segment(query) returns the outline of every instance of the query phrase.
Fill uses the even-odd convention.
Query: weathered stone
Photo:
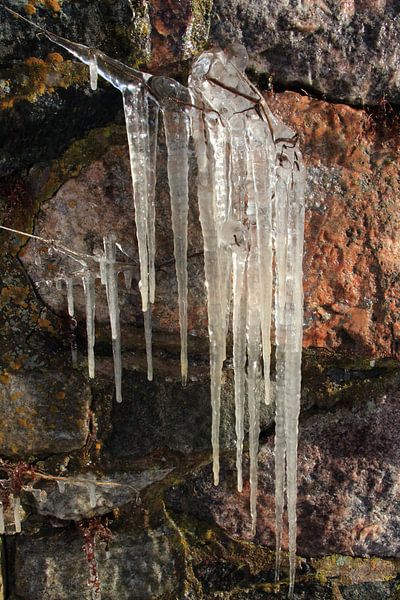
[[[103,600],[152,600],[156,598],[180,598],[183,574],[180,570],[180,556],[182,549],[174,550],[177,543],[176,532],[166,525],[137,535],[127,524],[124,531],[114,531],[110,542],[108,559],[101,543],[97,545],[98,569]],[[35,537],[20,537],[16,542],[15,575],[15,593],[22,600],[68,600],[75,599],[90,600],[92,594],[87,585],[89,570],[82,548],[83,541],[74,527],[67,530],[63,529],[49,535],[39,535]],[[32,575],[40,572],[40,577]]]
[[[351,404],[338,405],[333,411],[309,417],[300,428],[299,448],[298,549],[300,556],[314,556],[337,552],[366,556],[400,556],[399,538],[400,524],[399,484],[400,478],[400,453],[397,443],[397,425],[400,414],[400,406],[398,390],[399,376],[395,375],[365,388],[365,396]],[[201,518],[210,518],[231,535],[248,540],[252,539],[248,503],[248,486],[241,495],[235,491],[235,474],[232,460],[225,459],[218,488],[213,486],[209,467],[189,484],[171,491],[169,496],[172,510],[183,511]],[[271,439],[260,450],[258,518],[256,541],[271,547],[274,543],[274,483],[273,446]]]
[[[332,99],[360,105],[373,104],[384,98],[396,103],[400,102],[400,74],[397,57],[398,49],[399,7],[394,0],[368,0],[362,3],[351,0],[326,0],[311,2],[300,0],[296,2],[277,2],[273,0],[214,0],[213,7],[211,40],[224,46],[233,41],[243,42],[247,47],[253,67],[258,71],[270,73],[274,82],[284,86],[305,87],[326,95]]]
[[[66,452],[79,449],[84,446],[88,432],[88,411],[90,399],[90,390],[82,374],[71,369],[66,370],[46,369],[30,371],[23,369],[20,373],[2,371],[0,385],[0,411],[2,426],[0,438],[0,454],[12,457],[29,457]]]
[[[170,382],[158,377],[152,382],[148,382],[144,377],[124,372],[123,385],[123,404],[114,406],[110,417],[112,425],[109,436],[104,440],[105,450],[112,462],[143,457],[162,448],[186,454],[209,451],[211,447],[211,418],[209,380],[191,382],[183,389],[180,382]],[[227,372],[223,386],[221,404],[221,420],[220,443],[222,449],[235,448],[235,427],[233,381],[233,372]],[[273,407],[263,404],[261,411],[261,424],[266,428],[273,423]]]
[[[135,473],[123,473],[113,472],[109,477],[105,475],[97,478],[95,474],[79,474],[54,482],[41,482],[40,489],[46,491],[46,496],[41,500],[39,495],[35,497],[35,508],[40,515],[54,517],[61,520],[72,520],[77,521],[108,513],[128,503],[138,501],[141,491],[166,477],[173,469],[167,468],[162,470],[155,468]],[[90,486],[92,486],[95,502],[91,503],[91,497]]]

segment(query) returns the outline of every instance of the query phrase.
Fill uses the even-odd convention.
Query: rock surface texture
[[[138,286],[139,273],[127,144],[120,95],[103,82],[91,92],[86,69],[0,8],[0,224],[60,241],[83,252],[92,252],[110,229],[116,232],[134,267],[131,291],[120,281],[123,381],[121,406],[113,400],[113,370],[106,296],[98,286],[96,301],[96,380],[87,379],[85,309],[83,287],[75,284],[76,326],[68,316],[66,292],[43,282],[60,268],[60,259],[24,236],[0,233],[0,501],[6,484],[21,498],[22,533],[16,533],[14,506],[4,506],[5,532],[0,541],[0,600],[79,600],[93,597],[87,581],[98,576],[103,600],[257,600],[286,598],[288,565],[284,556],[282,584],[274,584],[273,407],[264,407],[261,422],[259,517],[256,536],[251,535],[246,456],[244,493],[236,493],[234,466],[235,448],[231,349],[225,365],[222,397],[221,484],[212,485],[206,299],[201,235],[196,198],[196,162],[191,153],[188,268],[189,379],[186,389],[180,385],[178,310],[164,136],[160,130],[156,199],[156,300],[154,308],[154,382],[147,382],[143,323]],[[273,112],[299,134],[307,171],[307,201],[304,265],[305,310],[302,409],[299,440],[298,565],[295,598],[309,600],[398,599],[400,515],[399,495],[400,347],[400,136],[399,5],[393,0],[300,0],[296,1],[210,0],[106,2],[10,0],[7,5],[58,34],[101,49],[111,56],[152,73],[170,75],[186,83],[189,60],[208,44],[245,43],[252,60],[248,75],[263,92]],[[71,366],[71,346],[77,350],[77,366]]]

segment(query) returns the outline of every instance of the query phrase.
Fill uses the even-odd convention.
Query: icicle
[[[252,523],[252,531],[254,536],[256,530],[257,508],[258,466],[258,458],[259,436],[260,431],[259,422],[259,396],[256,392],[257,379],[259,374],[260,365],[259,361],[260,357],[260,319],[259,298],[260,290],[259,288],[257,246],[252,239],[253,244],[248,258],[247,279],[248,300],[246,329],[248,364],[247,373],[247,390],[249,413],[249,443],[250,465],[250,511]]]
[[[93,91],[97,90],[98,71],[97,58],[95,53],[92,53],[92,55],[90,58],[89,66],[90,76],[90,86]]]
[[[303,308],[302,269],[304,216],[304,172],[298,154],[294,151],[290,156],[286,168],[290,170],[287,188],[288,209],[287,232],[286,301],[285,305],[287,320],[285,347],[285,426],[286,452],[287,506],[289,530],[289,548],[290,578],[289,597],[293,596],[295,578],[297,521],[296,516],[297,488],[297,462],[298,420],[300,409],[301,381],[301,363]]]
[[[57,480],[57,485],[59,493],[62,494],[65,492],[65,481],[63,480]]]
[[[131,85],[123,93],[125,115],[130,157],[131,171],[134,196],[135,212],[140,268],[140,280],[139,284],[142,301],[142,309],[144,313],[148,309],[149,299],[149,261],[148,238],[148,218],[149,214],[148,191],[149,187],[148,180],[148,164],[150,160],[150,154],[147,97],[142,86],[138,85]]]
[[[145,340],[147,360],[147,377],[149,381],[153,381],[153,375],[152,352],[152,325],[151,304],[148,310],[144,312],[144,320]]]
[[[14,516],[15,530],[16,534],[21,532],[21,526],[20,505],[20,497],[18,496],[15,497],[11,495],[10,498],[13,509]]]
[[[155,254],[156,250],[155,231],[155,202],[156,180],[157,154],[158,123],[159,121],[159,106],[153,102],[148,107],[149,121],[153,123],[153,127],[148,127],[148,147],[149,159],[147,163],[148,204],[147,229],[148,258],[149,264],[149,300],[150,304],[154,304],[155,300]],[[148,361],[151,360],[151,355],[148,354]]]
[[[115,239],[112,235],[104,239],[104,247],[107,264],[106,270],[107,272],[107,283],[106,285],[112,341],[116,398],[117,402],[122,402],[122,394],[121,390],[122,384],[121,342],[120,329],[120,318],[118,292],[118,276],[115,269],[116,251]]]
[[[238,491],[242,492],[243,487],[242,474],[242,462],[244,431],[244,411],[245,389],[246,342],[246,325],[247,303],[246,290],[247,292],[246,279],[246,253],[243,247],[241,249],[233,252],[233,354],[235,385],[235,407],[236,429],[236,442],[237,450],[236,455],[237,483]]]
[[[59,278],[57,279],[56,280],[56,290],[58,291],[62,291],[62,280],[63,279]]]
[[[210,371],[212,415],[212,433],[214,486],[219,484],[219,444],[220,410],[221,378],[225,347],[224,334],[225,324],[221,309],[220,287],[221,283],[218,247],[218,237],[214,203],[214,159],[213,149],[209,140],[209,134],[205,125],[210,120],[215,121],[216,117],[212,115],[205,115],[204,120],[193,112],[192,119],[192,133],[196,148],[198,168],[198,179],[197,183],[200,218],[204,241],[204,253],[205,273],[208,307],[208,325],[210,344]]]
[[[97,503],[96,496],[96,485],[97,484],[89,482],[91,483],[87,483],[87,487],[89,495],[89,503],[91,508],[95,508]]]
[[[83,277],[83,283],[85,296],[86,312],[87,345],[88,349],[88,368],[89,378],[94,378],[95,374],[95,357],[94,353],[95,337],[95,295],[94,278],[91,272],[87,271]]]
[[[188,185],[188,159],[189,123],[187,114],[181,109],[174,109],[166,108],[163,112],[163,117],[168,157],[168,178],[170,191],[173,233],[174,237],[174,251],[178,289],[179,316],[181,348],[181,368],[182,384],[186,386],[188,369],[187,352],[187,229],[189,196]]]
[[[271,400],[270,395],[270,372],[271,338],[272,294],[273,273],[272,254],[272,209],[273,191],[275,187],[275,153],[269,129],[266,124],[259,120],[247,118],[247,131],[249,138],[249,157],[250,161],[249,168],[253,180],[254,196],[254,205],[253,209],[256,222],[260,294],[259,298],[261,321],[265,391],[265,403],[269,404]]]
[[[66,278],[67,296],[68,309],[68,313],[70,317],[74,317],[74,305],[73,286],[73,282],[72,278],[67,277],[69,278]]]
[[[3,535],[5,532],[4,510],[3,504],[0,500],[0,535]]]

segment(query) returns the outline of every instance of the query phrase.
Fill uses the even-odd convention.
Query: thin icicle
[[[144,312],[144,321],[145,339],[147,362],[147,377],[149,381],[153,381],[153,375],[152,352],[152,323],[151,304],[148,310]]]
[[[246,376],[245,372],[246,360],[246,316],[247,312],[246,257],[246,253],[244,247],[240,250],[233,252],[233,354],[235,385],[235,408],[236,430],[236,444],[237,448],[236,455],[237,481],[237,487],[239,492],[243,491],[242,463],[244,432],[244,420],[245,386]]]
[[[0,535],[3,535],[5,532],[4,510],[3,504],[0,500]]]
[[[89,378],[94,378],[95,374],[95,357],[94,353],[95,337],[95,293],[94,278],[91,272],[87,271],[83,277],[83,283],[85,296],[86,314],[87,343],[88,353],[88,368]]]
[[[170,191],[173,233],[174,237],[174,251],[178,290],[179,319],[180,327],[181,355],[181,368],[182,384],[186,385],[188,371],[187,348],[187,232],[189,195],[188,184],[188,154],[189,132],[189,121],[186,112],[175,108],[175,110],[167,108],[163,111],[163,117],[168,157],[168,179]]]
[[[21,505],[20,502],[20,498],[19,496],[15,496],[15,497],[11,495],[10,497],[11,503],[13,507],[14,518],[15,530],[16,534],[21,532],[21,520],[20,509]]]
[[[62,494],[65,492],[65,481],[63,480],[57,480],[57,485],[59,493]]]
[[[104,239],[104,246],[106,262],[106,270],[107,274],[106,281],[106,287],[110,321],[113,353],[115,386],[117,402],[122,402],[122,373],[121,350],[120,319],[118,292],[118,276],[115,265],[116,259],[116,248],[115,239],[112,235]]]

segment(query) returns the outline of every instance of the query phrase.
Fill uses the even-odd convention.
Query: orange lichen
[[[10,396],[10,399],[13,401],[19,400],[24,394],[22,392],[16,391],[17,392],[13,392]]]
[[[37,57],[31,56],[33,57],[30,57],[25,60],[25,64],[29,66],[42,67],[46,67],[46,62],[42,59]]]
[[[53,53],[49,53],[47,58],[50,62],[57,63],[63,62],[64,59],[62,55],[56,52],[51,52]]]
[[[36,12],[36,8],[33,4],[29,3],[26,5],[25,5],[24,9],[27,14],[30,15],[34,14]]]
[[[8,371],[4,371],[4,372],[0,374],[0,382],[4,384],[9,384],[10,380],[10,375],[6,372]]]
[[[65,393],[64,391],[60,391],[56,393],[56,398],[60,400],[64,400],[65,398]]]
[[[29,2],[25,5],[24,9],[26,13],[30,15],[36,13],[36,7],[38,4],[46,8],[51,10],[55,13],[61,12],[61,6],[58,0],[29,0]]]
[[[16,102],[23,101],[36,102],[39,97],[47,93],[53,93],[56,89],[61,88],[66,89],[75,84],[79,84],[87,80],[87,72],[84,65],[77,65],[71,61],[65,61],[60,53],[53,52],[48,54],[46,60],[34,56],[27,58],[24,62],[20,73],[17,72],[17,76],[13,78],[11,88],[5,92],[0,91],[0,105],[2,109],[12,109]]]

